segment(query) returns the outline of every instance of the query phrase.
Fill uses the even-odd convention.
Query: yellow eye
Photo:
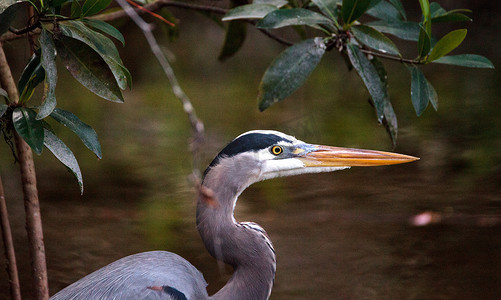
[[[271,153],[275,155],[278,155],[282,153],[283,152],[283,148],[279,146],[273,146],[271,149]]]

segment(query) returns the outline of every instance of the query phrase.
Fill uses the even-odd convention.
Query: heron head
[[[353,166],[374,166],[396,164],[411,162],[420,159],[412,156],[388,152],[326,146],[306,143],[293,137],[277,131],[265,130],[253,130],[240,135],[227,145],[216,157],[209,166],[204,176],[216,169],[223,172],[233,180],[241,182],[244,188],[255,182],[272,178],[296,175],[308,173],[329,172],[344,169]]]

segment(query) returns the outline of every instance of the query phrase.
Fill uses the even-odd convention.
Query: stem
[[[397,56],[395,56],[378,52],[374,52],[370,50],[361,48],[360,50],[364,53],[370,55],[383,58],[386,59],[396,61],[398,61],[402,63],[419,64],[424,64],[424,63],[418,60],[412,59],[407,59]]]
[[[32,152],[31,149],[23,139],[16,133],[14,135],[20,165],[26,216],[26,225],[30,254],[32,261],[32,271],[33,285],[35,293],[35,299],[49,299],[47,271],[45,257],[45,249],[44,245],[42,225],[36,180],[36,176]],[[11,104],[18,104],[19,97],[15,82],[13,78],[4,52],[2,43],[0,41],[0,83],[4,89],[8,92]]]
[[[1,223],[2,235],[5,251],[5,255],[7,260],[7,270],[9,278],[10,288],[10,295],[13,300],[21,300],[21,296],[20,287],[15,254],[14,247],[11,230],[6,203],[1,176],[0,178],[0,219]]]

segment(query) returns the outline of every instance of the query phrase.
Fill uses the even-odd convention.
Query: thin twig
[[[390,60],[397,61],[402,62],[400,63],[420,64],[424,64],[423,62],[413,59],[408,59],[397,56],[395,56],[378,52],[375,52],[368,49],[363,48],[361,49],[360,49],[363,53],[374,56],[379,57]]]
[[[7,270],[9,277],[11,299],[15,300],[20,300],[21,296],[19,280],[15,253],[11,230],[5,198],[2,181],[0,176],[0,215],[2,235],[4,246],[5,254],[7,261]]]
[[[182,104],[184,112],[187,114],[193,133],[193,138],[191,142],[191,150],[193,158],[193,174],[200,179],[201,173],[197,166],[200,146],[203,142],[204,132],[204,126],[202,121],[197,116],[194,108],[190,100],[181,87],[176,77],[174,72],[167,59],[156,40],[152,32],[152,25],[145,22],[138,14],[125,0],[116,0],[117,2],[142,31],[153,53],[159,62],[163,70],[171,85],[174,94]]]

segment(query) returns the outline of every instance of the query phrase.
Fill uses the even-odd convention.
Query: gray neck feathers
[[[206,174],[203,185],[213,191],[215,196],[215,202],[207,202],[199,197],[197,205],[197,228],[208,251],[213,257],[230,265],[235,269],[233,275],[227,284],[213,296],[213,299],[268,299],[274,279],[276,263],[274,252],[264,230],[258,226],[244,223],[236,223],[233,216],[233,209],[238,196],[252,181],[258,174],[251,174],[255,168],[248,168],[248,172],[240,166],[237,159],[231,159],[212,167]],[[231,172],[233,168],[238,171]],[[234,174],[238,176],[229,176]]]

